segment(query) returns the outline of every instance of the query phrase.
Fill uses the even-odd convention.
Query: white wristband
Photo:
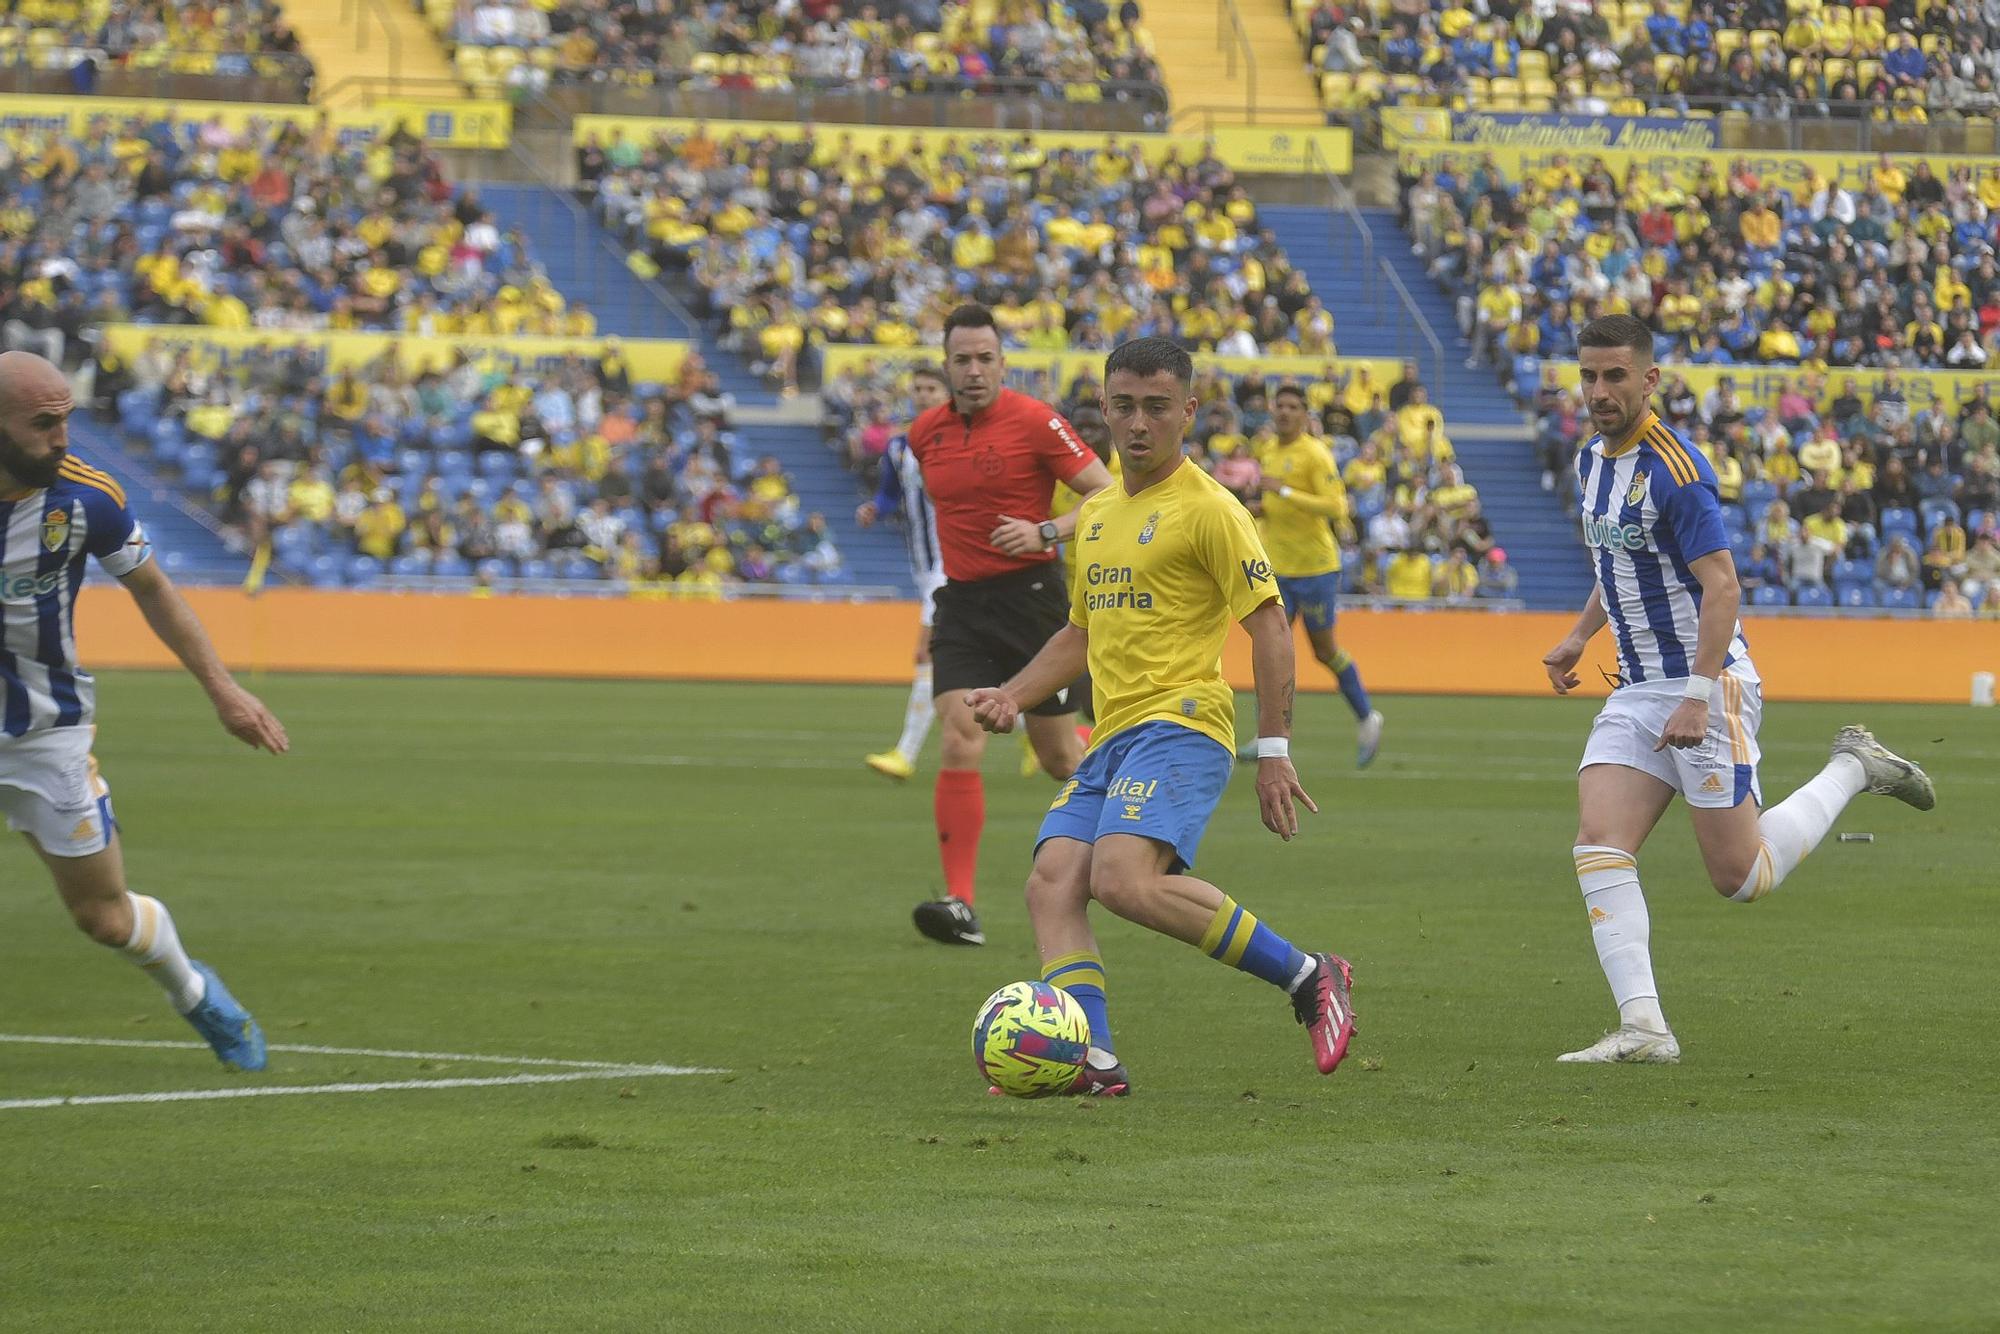
[[[1259,737],[1256,741],[1256,753],[1259,760],[1271,758],[1289,758],[1289,737]]]
[[[1682,696],[1686,699],[1707,703],[1711,698],[1716,683],[1714,678],[1698,675],[1690,675],[1688,679]]]

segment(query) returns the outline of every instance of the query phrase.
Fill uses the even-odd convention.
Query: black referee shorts
[[[1069,597],[1061,564],[1052,563],[980,581],[947,581],[934,596],[934,623],[931,647],[934,698],[955,691],[999,686],[1018,673],[1068,621]],[[1078,707],[1077,691],[1071,686],[1028,711],[1041,717],[1073,714]]]

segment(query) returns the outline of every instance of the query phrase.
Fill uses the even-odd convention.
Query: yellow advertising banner
[[[1307,174],[1328,171],[1344,175],[1352,170],[1353,151],[1351,131],[1344,127],[1218,127],[1208,131],[1218,157],[1236,171],[1278,174]]]
[[[93,120],[102,117],[114,122],[175,120],[198,123],[214,120],[237,132],[252,121],[286,121],[311,127],[328,116],[343,140],[372,139],[400,124],[436,146],[460,148],[504,148],[511,139],[512,106],[499,101],[466,101],[380,100],[370,107],[327,112],[316,106],[225,102],[181,102],[153,99],[35,96],[0,96],[0,131],[37,130],[81,136]]]
[[[589,114],[572,118],[572,143],[609,142],[616,136],[644,144],[661,134],[686,135],[698,127],[713,138],[770,136],[786,142],[811,136],[823,145],[847,145],[858,152],[930,155],[947,146],[997,140],[1009,146],[1026,140],[1041,150],[1087,152],[1138,145],[1147,161],[1155,165],[1171,157],[1187,163],[1201,159],[1212,143],[1217,156],[1235,170],[1250,172],[1303,172],[1315,149],[1330,169],[1345,173],[1352,167],[1352,134],[1344,128],[1217,129],[1212,136],[997,130],[974,128],[893,128],[851,124],[750,121],[714,121],[666,117],[632,117]]]
[[[1864,405],[1871,404],[1884,377],[1893,374],[1913,413],[1939,403],[1949,411],[1972,399],[1981,384],[2000,404],[2000,371],[1978,372],[1924,370],[1844,368],[1807,372],[1796,366],[1744,365],[1706,365],[1698,366],[1661,366],[1663,387],[1677,375],[1683,376],[1698,394],[1704,394],[1726,376],[1730,378],[1743,405],[1773,407],[1786,387],[1798,385],[1821,412],[1846,391],[1851,380]],[[1554,368],[1559,384],[1573,389],[1578,382],[1575,362],[1543,362],[1545,369]]]
[[[1215,368],[1235,377],[1247,375],[1304,382],[1346,380],[1359,368],[1385,389],[1401,376],[1401,362],[1389,358],[1233,357],[1195,354],[1197,368]],[[870,345],[837,344],[822,348],[823,375],[828,379],[850,370],[871,370],[941,362],[941,353],[935,349],[878,347]],[[1102,378],[1105,353],[1093,352],[1008,351],[1005,358],[1010,371],[1053,373],[1059,388],[1067,386],[1085,371]]]
[[[1388,147],[1394,150],[1412,142],[1447,141],[1452,138],[1453,114],[1446,108],[1420,107],[1394,105],[1381,107],[1378,112],[1383,142]]]
[[[1426,141],[1404,144],[1401,155],[1405,164],[1470,170],[1489,158],[1511,180],[1562,162],[1579,169],[1600,158],[1621,183],[1631,169],[1662,176],[1682,188],[1695,184],[1707,170],[1720,174],[1740,160],[1762,183],[1799,193],[1813,177],[1835,179],[1852,188],[1865,184],[1880,155],[1717,150],[1687,152],[1617,149],[1568,149],[1499,144]],[[1962,167],[1970,170],[1974,184],[2000,178],[2000,156],[1912,155],[1893,153],[1886,155],[1907,173],[1920,161],[1928,161],[1941,179]]]
[[[570,355],[596,360],[608,344],[616,344],[627,361],[633,379],[641,381],[672,381],[692,345],[672,340],[553,337],[431,337],[365,332],[302,333],[213,329],[204,327],[113,324],[102,327],[106,347],[129,362],[151,347],[173,357],[186,350],[203,367],[229,366],[260,349],[308,347],[323,356],[330,371],[363,367],[392,352],[408,371],[448,370],[461,354],[482,367],[497,365],[512,373],[550,369]]]

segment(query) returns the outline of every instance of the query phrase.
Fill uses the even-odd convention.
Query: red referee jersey
[[[946,577],[959,582],[988,579],[1055,560],[1053,550],[1016,558],[1000,552],[990,543],[991,532],[1007,516],[1039,523],[1048,520],[1055,483],[1069,481],[1097,458],[1058,411],[1026,395],[1003,388],[993,403],[970,419],[948,404],[927,411],[910,426],[907,437],[921,468],[925,488],[933,505]]]

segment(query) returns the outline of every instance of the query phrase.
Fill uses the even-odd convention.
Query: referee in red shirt
[[[1068,618],[1068,590],[1054,549],[1074,532],[1076,511],[1051,520],[1051,499],[1058,480],[1085,496],[1111,484],[1110,472],[1053,407],[1002,386],[1006,364],[996,320],[984,306],[964,305],[951,312],[944,325],[945,370],[952,400],[919,416],[907,433],[934,510],[947,583],[934,595],[933,690],[943,739],[934,810],[947,897],[918,905],[914,920],[923,935],[947,943],[978,945],[985,943],[973,904],[978,846],[986,816],[980,760],[988,738],[965,699],[971,689],[999,686],[1021,670]],[[1071,716],[1079,706],[1066,689],[1024,716],[1028,736],[1043,769],[1060,782],[1074,773],[1083,746]]]

